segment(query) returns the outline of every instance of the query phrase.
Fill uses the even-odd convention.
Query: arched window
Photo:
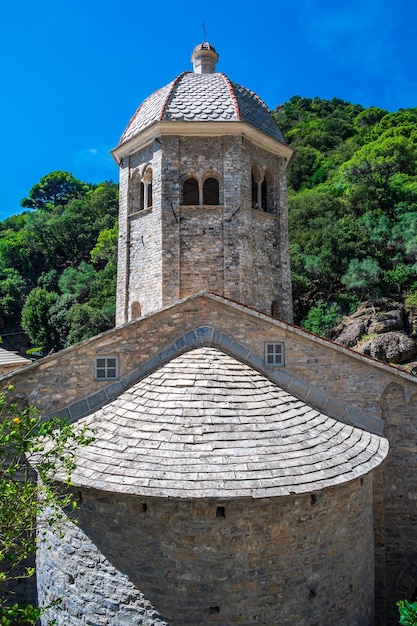
[[[264,211],[268,211],[267,206],[268,206],[267,199],[267,181],[264,179],[261,184],[261,207]]]
[[[142,203],[141,206],[144,209],[152,207],[152,185],[153,173],[151,167],[147,167],[143,174],[143,199],[141,196]],[[141,195],[142,197],[142,187],[141,189]]]
[[[271,315],[276,319],[280,318],[279,317],[280,309],[279,303],[277,300],[273,300],[271,303]]]
[[[267,200],[267,184],[265,179],[263,173],[258,165],[254,165],[252,169],[251,178],[251,196],[252,208],[254,208],[266,210]]]
[[[251,179],[251,190],[252,204],[252,208],[258,208],[257,203],[257,188],[258,186],[255,180],[253,173],[252,172]]]
[[[203,205],[219,205],[219,183],[217,179],[213,178],[208,178],[204,181],[203,188]]]
[[[148,165],[143,168],[141,175],[137,169],[132,176],[130,197],[129,214],[131,214],[152,207],[152,181],[153,175],[152,168]]]
[[[133,301],[131,305],[131,318],[132,320],[140,318],[141,314],[141,306],[139,302],[137,301]]]
[[[193,178],[188,178],[183,185],[183,205],[199,205],[199,196],[198,181]]]
[[[140,202],[139,209],[141,210],[146,207],[145,206],[144,204],[145,188],[144,184],[141,180],[140,185]]]

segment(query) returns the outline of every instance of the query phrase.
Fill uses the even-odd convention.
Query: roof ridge
[[[181,79],[187,74],[192,73],[189,71],[184,71],[178,75],[172,82],[172,86],[161,109],[161,113],[159,117],[160,122],[162,119],[163,121],[168,105],[172,99],[176,88]]]
[[[236,116],[238,121],[242,121],[242,117],[240,113],[240,110],[237,98],[233,88],[233,84],[231,80],[229,79],[227,75],[222,72],[217,73],[223,77],[231,96],[233,104],[234,104]]]

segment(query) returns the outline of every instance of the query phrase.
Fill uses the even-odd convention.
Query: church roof
[[[112,402],[80,421],[96,430],[95,441],[79,451],[77,465],[71,478],[75,484],[116,492],[163,497],[266,497],[309,492],[346,482],[365,474],[377,466],[386,456],[389,443],[383,438],[335,420],[310,407],[285,391],[247,365],[214,348],[200,347],[177,357],[134,385]]]
[[[280,142],[285,143],[282,133],[265,103],[252,91],[231,81],[224,73],[213,73],[199,74],[192,72],[184,72],[169,84],[156,91],[143,101],[131,119],[120,140],[120,145],[135,137],[154,123],[160,121],[209,122],[245,122],[260,131]]]
[[[14,352],[0,348],[0,366],[12,365],[16,364],[21,366],[30,364],[32,362],[28,359]]]

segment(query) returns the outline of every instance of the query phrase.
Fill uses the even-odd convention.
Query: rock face
[[[413,374],[417,373],[417,345],[417,338],[413,332],[413,326],[408,313],[400,303],[386,299],[381,299],[375,303],[365,302],[351,316],[345,317],[341,323],[332,331],[331,338],[337,343],[377,359],[394,364],[399,364],[404,369]]]
[[[396,364],[403,363],[414,357],[417,353],[417,344],[403,332],[389,332],[376,336],[370,343],[369,341],[370,347],[369,355],[383,361],[387,361]],[[368,354],[364,350],[363,353]]]

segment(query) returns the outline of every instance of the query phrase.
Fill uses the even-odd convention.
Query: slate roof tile
[[[274,118],[265,104],[254,92],[229,80],[227,76],[221,73],[203,74],[196,74],[192,72],[184,72],[167,85],[156,91],[144,100],[132,117],[120,140],[121,144],[138,135],[152,124],[158,121],[184,121],[188,122],[209,121],[245,122],[279,141],[284,142],[283,136]]]
[[[317,411],[289,394],[248,366],[215,349],[206,347],[193,350],[176,358],[133,386],[108,405],[80,421],[96,429],[96,441],[78,451],[78,462],[72,478],[75,483],[112,491],[142,495],[182,497],[265,497],[305,492],[342,483],[367,473],[381,462],[387,453],[388,444],[385,439],[333,419]],[[229,383],[239,378],[239,389],[230,389]],[[178,380],[181,384],[181,399],[174,393]]]

